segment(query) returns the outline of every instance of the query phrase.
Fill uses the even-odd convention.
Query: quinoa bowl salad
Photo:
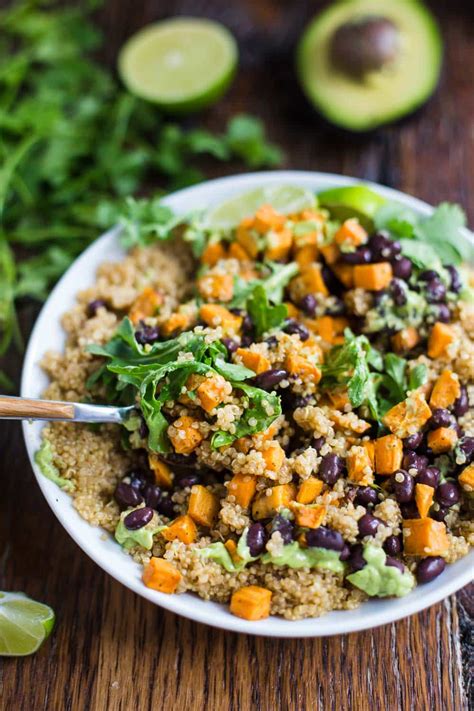
[[[56,318],[70,305],[61,320],[66,336],[37,342],[50,303],[39,319],[25,365],[23,395],[137,405],[136,413],[124,427],[51,423],[42,430],[25,425],[30,456],[36,451],[35,469],[41,486],[66,527],[101,566],[142,595],[182,614],[230,629],[293,636],[335,633],[371,626],[417,611],[468,581],[472,544],[474,321],[469,268],[473,245],[459,233],[463,217],[456,206],[442,205],[431,218],[418,216],[388,191],[312,174],[282,173],[220,180],[177,194],[168,204],[186,219],[173,221],[168,232],[126,253],[118,246],[116,233],[104,237],[109,246],[77,261],[79,279],[72,284],[68,273],[55,290],[69,284],[68,298],[55,306]],[[39,358],[44,375],[29,387]]]

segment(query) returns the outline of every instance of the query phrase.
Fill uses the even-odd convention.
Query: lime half
[[[358,217],[362,225],[368,229],[372,229],[373,225],[373,218],[378,210],[387,200],[364,184],[334,188],[318,193],[318,199],[319,205],[328,209],[333,217],[337,219],[344,220],[353,217]]]
[[[22,593],[16,592],[12,593],[0,592],[0,656],[24,656],[35,652],[49,635],[54,625],[55,616],[53,610],[46,605],[32,600]]]
[[[172,112],[185,113],[200,109],[215,101],[222,95],[232,79],[236,69],[238,58],[238,50],[234,38],[224,26],[211,20],[185,17],[171,19],[147,26],[131,37],[121,50],[118,61],[118,67],[121,78],[131,93],[160,105],[164,109]]]
[[[271,204],[275,210],[286,215],[298,213],[305,209],[315,208],[316,202],[314,194],[310,191],[298,186],[271,185],[255,189],[237,196],[219,204],[208,212],[205,219],[205,224],[209,229],[226,230],[234,228],[246,217],[253,215],[262,204]]]

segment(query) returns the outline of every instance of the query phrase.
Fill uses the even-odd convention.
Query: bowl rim
[[[369,600],[354,610],[332,611],[320,617],[291,621],[275,616],[256,622],[246,621],[232,615],[224,604],[203,600],[193,593],[167,595],[147,588],[140,579],[138,564],[128,556],[120,561],[119,555],[125,555],[109,535],[104,538],[104,529],[87,524],[73,507],[71,497],[42,475],[34,460],[43,423],[22,422],[23,434],[29,459],[38,484],[50,507],[62,525],[77,544],[95,563],[116,580],[144,598],[163,608],[187,618],[215,627],[241,633],[286,638],[329,636],[371,629],[400,619],[421,611],[455,592],[474,579],[474,551],[450,566],[451,574],[442,580],[418,587],[406,597],[397,599]],[[293,184],[302,185],[316,191],[326,188],[357,184],[365,184],[389,199],[395,200],[427,216],[434,209],[425,202],[401,192],[370,181],[342,175],[312,171],[266,171],[229,176],[204,182],[166,196],[163,202],[178,211],[184,212],[179,206],[194,198],[194,202],[202,201],[203,206],[212,205],[214,192],[224,193],[214,202],[219,202],[226,197],[263,184]],[[46,381],[40,374],[39,359],[48,350],[46,325],[53,312],[57,320],[54,327],[61,330],[58,317],[70,306],[59,306],[64,292],[66,301],[73,303],[79,287],[70,285],[71,277],[88,270],[90,275],[85,283],[92,284],[97,266],[105,260],[120,258],[125,252],[116,244],[120,228],[115,227],[97,238],[73,263],[57,283],[42,308],[31,333],[23,363],[20,392],[23,397],[38,397]],[[462,229],[463,236],[474,244],[474,236],[468,229]],[[119,551],[118,555],[106,544],[107,539]],[[85,267],[91,260],[94,265],[93,270]],[[65,337],[63,331],[60,338],[64,347]],[[133,574],[130,562],[136,569]],[[108,255],[101,254],[105,248]]]

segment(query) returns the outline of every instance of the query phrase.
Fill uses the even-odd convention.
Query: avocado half
[[[297,49],[297,71],[304,92],[317,109],[332,123],[352,131],[365,132],[405,116],[423,104],[433,94],[438,82],[442,64],[443,44],[439,29],[432,15],[424,5],[416,0],[339,0],[315,17],[304,32]]]

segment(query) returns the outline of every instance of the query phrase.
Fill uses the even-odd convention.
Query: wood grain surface
[[[318,640],[271,640],[226,633],[181,619],[142,600],[104,574],[67,535],[48,508],[35,483],[26,457],[18,423],[0,423],[0,589],[21,590],[51,605],[57,613],[57,628],[48,642],[32,658],[0,660],[0,708],[44,711],[201,709],[238,711],[379,709],[383,711],[421,709],[452,711],[467,709],[472,668],[472,587],[409,619],[368,632]],[[474,5],[471,0],[429,3],[440,19],[447,46],[444,74],[438,94],[422,112],[400,124],[367,136],[348,136],[326,125],[306,104],[294,81],[293,48],[303,25],[321,3],[301,0],[108,0],[98,17],[108,37],[103,59],[112,65],[121,42],[145,22],[174,14],[206,15],[225,22],[238,37],[241,50],[241,71],[226,98],[198,119],[208,127],[218,129],[237,111],[250,111],[266,119],[272,138],[286,149],[286,167],[337,172],[384,183],[435,203],[445,199],[463,202],[474,225]],[[23,333],[29,333],[36,312],[34,306],[24,303],[21,310]],[[18,379],[21,363],[20,356],[13,354],[0,365]],[[212,165],[208,175],[222,174],[222,166]],[[228,174],[241,167],[224,166]]]

